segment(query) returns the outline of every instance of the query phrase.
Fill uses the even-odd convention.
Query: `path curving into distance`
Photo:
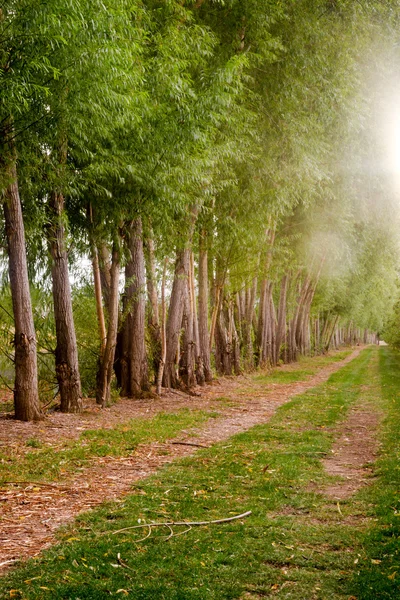
[[[218,406],[219,417],[208,420],[205,424],[197,429],[185,432],[175,439],[163,443],[155,442],[139,445],[130,456],[121,458],[110,457],[96,458],[89,467],[66,479],[64,484],[19,484],[3,485],[0,490],[0,573],[4,573],[18,561],[38,555],[42,550],[56,543],[56,532],[59,527],[68,523],[80,513],[95,507],[105,501],[117,501],[130,492],[135,483],[154,473],[164,465],[182,457],[193,455],[202,446],[209,446],[224,440],[237,433],[245,431],[256,425],[267,423],[279,407],[297,395],[302,394],[324,382],[334,373],[356,358],[363,348],[359,347],[343,360],[324,367],[306,381],[284,384],[269,384],[265,393],[265,385],[259,385],[259,394],[237,394],[239,385],[235,382],[224,387],[211,386],[201,400],[179,397],[179,401],[169,403],[168,408],[161,401],[156,409],[174,411],[186,407],[201,406],[208,402],[210,407],[223,388],[223,394],[236,401],[233,407]],[[65,419],[76,424],[80,416],[58,415],[54,419]],[[141,417],[149,414],[148,404],[143,404],[140,412],[136,403],[135,410]],[[24,430],[29,436],[37,425],[27,424]],[[10,426],[21,432],[24,426],[13,421]],[[74,427],[79,431],[75,438],[84,427]],[[57,429],[60,425],[49,425]],[[54,432],[53,438],[61,432]],[[119,422],[124,420],[123,414]]]

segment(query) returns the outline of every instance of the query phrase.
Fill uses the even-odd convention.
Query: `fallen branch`
[[[127,564],[123,562],[121,558],[120,553],[118,553],[117,556],[117,560],[118,564],[124,568],[128,569],[129,570],[133,570]]]
[[[209,446],[204,445],[196,443],[188,442],[173,441],[171,444],[176,445],[181,445],[197,447],[204,448],[209,448]]]
[[[152,528],[153,527],[166,527],[171,529],[171,526],[186,526],[190,528],[194,526],[204,526],[214,524],[219,524],[229,522],[243,518],[245,518],[251,515],[252,511],[247,511],[247,512],[231,517],[220,519],[208,521],[192,522],[185,521],[175,522],[174,521],[170,522],[146,523],[140,524],[117,530],[110,533],[114,535],[130,530],[146,527]],[[105,532],[101,535],[106,535],[110,532]]]

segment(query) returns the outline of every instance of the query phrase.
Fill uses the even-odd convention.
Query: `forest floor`
[[[128,580],[116,582],[114,592],[102,589],[98,576],[89,591],[55,592],[54,582],[44,584],[33,561],[4,580],[4,598],[102,598],[113,594],[141,598],[259,598],[271,595],[288,598],[350,598],[349,594],[332,594],[331,570],[335,588],[349,574],[349,555],[354,570],[366,551],[354,538],[372,526],[371,501],[357,499],[375,475],[373,464],[382,447],[378,439],[384,412],[383,405],[376,400],[380,386],[377,357],[383,350],[358,348],[350,352],[312,359],[265,374],[259,372],[247,377],[224,379],[204,390],[199,398],[170,393],[159,400],[135,401],[122,400],[101,412],[89,401],[82,416],[53,413],[42,423],[17,423],[4,413],[0,427],[0,561],[3,571],[15,566],[17,560],[35,556],[39,561],[62,561],[75,544],[79,547],[64,575],[64,588],[74,582],[78,565],[85,567],[86,550],[80,547],[82,537],[99,536],[98,530],[125,526],[127,504],[144,502],[147,507],[135,508],[133,524],[139,525],[137,539],[128,544],[139,562],[141,552],[155,551],[153,527],[142,528],[141,522],[168,521],[169,539],[182,540],[184,554],[189,552],[182,531],[175,533],[171,522],[198,515],[202,520],[228,516],[244,512],[250,481],[261,477],[262,486],[277,486],[247,499],[250,505],[260,502],[268,519],[267,531],[278,527],[281,543],[275,538],[262,550],[266,557],[260,568],[269,583],[254,583],[247,573],[245,585],[230,577],[224,581],[225,566],[219,566],[217,582],[205,582],[199,592],[194,584],[180,596],[168,577],[162,590],[155,587],[153,575],[148,584],[143,583],[139,566],[126,565],[126,540],[107,539],[108,546],[123,547],[124,559],[116,549],[112,570],[120,569]],[[308,534],[299,542],[302,553],[296,559],[298,546],[289,542],[298,528],[302,538],[305,525],[317,530],[328,528],[318,550],[313,549],[310,557],[305,549]],[[343,543],[331,539],[337,526],[351,528],[351,545],[346,532],[344,573],[336,565]],[[324,549],[334,557],[335,567],[311,566]],[[39,552],[62,538],[69,551],[50,549],[42,560]],[[267,559],[272,550],[293,549],[293,557]],[[221,469],[220,460],[230,472],[225,487],[214,472]],[[242,532],[239,555],[243,550],[246,519],[238,525]],[[146,535],[152,540],[146,548],[137,546]],[[396,571],[387,574],[389,583],[395,585]],[[163,545],[155,557],[172,552]],[[216,499],[211,487],[224,487]],[[201,554],[200,569],[210,561]],[[84,513],[105,501],[103,508]],[[287,460],[286,482],[277,478],[283,476]],[[207,463],[206,474],[196,472]],[[25,588],[17,583],[20,571]],[[265,523],[253,526],[260,532]],[[271,499],[274,494],[281,496],[279,501]],[[357,595],[352,598],[382,597]],[[227,590],[235,582],[235,592]]]
[[[83,415],[50,413],[43,422],[33,423],[16,422],[7,412],[0,417],[0,442],[3,463],[0,467],[0,573],[6,570],[17,560],[37,555],[43,548],[55,543],[55,531],[80,513],[95,506],[106,500],[115,500],[131,491],[133,483],[157,471],[161,466],[179,458],[191,455],[200,447],[209,446],[260,423],[267,422],[279,406],[294,396],[302,393],[327,380],[330,375],[358,356],[360,347],[350,353],[334,353],[329,356],[281,367],[274,374],[260,373],[255,375],[221,379],[201,390],[199,396],[191,396],[181,393],[166,393],[158,400],[131,400],[124,398],[104,410],[97,407],[93,399],[86,399]],[[114,430],[122,425],[135,433],[137,419],[149,421],[147,426],[157,431],[156,440],[138,443],[134,436],[127,449],[123,448],[116,457],[108,454],[107,440],[102,437],[103,444],[92,452],[86,447],[85,455],[75,456],[69,461],[63,456],[71,447],[68,440],[79,440],[85,432]],[[184,429],[177,423],[178,435],[160,442],[163,433],[154,421],[155,415],[185,413],[189,409],[195,418],[184,423]],[[63,463],[61,469],[55,469],[60,456]]]

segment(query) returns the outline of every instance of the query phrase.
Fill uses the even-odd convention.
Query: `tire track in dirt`
[[[338,481],[327,486],[320,490],[325,495],[335,500],[343,500],[349,498],[367,484],[373,472],[372,463],[376,460],[378,448],[377,432],[382,416],[371,403],[365,402],[352,408],[347,419],[340,429],[339,435],[332,448],[332,455],[326,458],[322,462],[326,472],[332,476],[341,477]]]
[[[185,432],[175,439],[164,443],[157,442],[139,445],[131,456],[121,458],[107,457],[93,459],[92,465],[66,481],[64,485],[50,484],[21,484],[0,489],[0,572],[4,572],[19,560],[38,555],[42,550],[57,542],[56,533],[58,528],[74,519],[78,514],[94,507],[105,501],[118,501],[131,491],[134,483],[154,473],[164,465],[179,458],[193,455],[198,449],[191,444],[210,446],[237,433],[245,431],[256,425],[267,423],[278,408],[295,396],[301,394],[326,381],[329,377],[358,356],[362,348],[358,348],[343,360],[320,369],[318,373],[305,381],[288,384],[270,384],[266,393],[256,397],[248,397],[236,394],[238,386],[234,384],[228,392],[224,389],[224,395],[241,402],[233,407],[219,407],[220,416],[210,419],[200,428]],[[221,391],[216,385],[210,389],[202,400],[189,398],[169,404],[169,412],[185,407],[212,406],[214,400]],[[68,421],[76,424],[65,437],[77,437],[76,429],[81,430],[73,419]],[[148,415],[148,405],[143,405],[140,416]],[[19,423],[13,422],[17,430],[26,434]],[[33,428],[38,426],[27,424],[30,435]],[[135,413],[139,412],[136,404]],[[153,409],[150,416],[154,415]]]

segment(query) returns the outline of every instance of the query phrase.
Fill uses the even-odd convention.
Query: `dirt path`
[[[344,360],[325,367],[306,381],[289,384],[258,385],[243,378],[224,380],[223,384],[210,387],[202,398],[191,398],[180,395],[169,396],[160,400],[135,402],[124,400],[100,413],[92,404],[83,415],[70,415],[54,414],[44,423],[21,423],[5,418],[1,419],[0,444],[20,444],[32,437],[48,442],[60,443],[60,438],[78,438],[83,429],[109,428],[134,417],[151,417],[162,411],[175,412],[184,407],[214,409],[218,405],[219,417],[210,419],[200,429],[182,433],[177,439],[164,443],[152,443],[139,445],[133,454],[123,458],[107,457],[95,459],[91,467],[83,470],[72,478],[67,479],[64,485],[22,484],[3,487],[0,491],[0,571],[4,571],[18,560],[37,555],[40,551],[56,542],[55,532],[60,526],[69,522],[78,514],[100,504],[106,500],[117,500],[131,491],[133,483],[155,472],[163,465],[181,457],[192,455],[198,448],[192,444],[209,446],[260,423],[266,423],[280,406],[296,395],[301,394],[327,380],[330,375],[358,356],[362,348],[358,348]],[[222,396],[229,398],[234,404],[230,407],[222,406],[216,399]],[[242,390],[246,383],[248,390]]]
[[[347,419],[338,430],[338,437],[332,448],[332,455],[322,461],[327,474],[341,477],[338,481],[321,490],[326,496],[336,500],[342,500],[350,497],[362,487],[366,485],[372,472],[371,465],[376,459],[378,447],[377,430],[382,416],[373,405],[367,402],[363,402],[351,410]]]

